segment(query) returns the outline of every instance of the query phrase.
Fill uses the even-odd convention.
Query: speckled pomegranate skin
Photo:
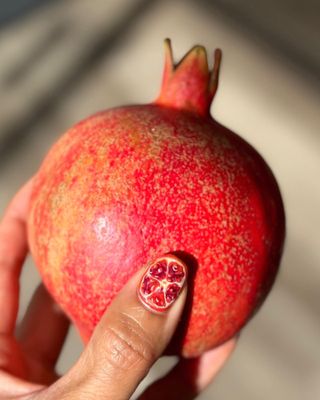
[[[209,117],[157,104],[122,107],[98,113],[75,125],[52,148],[36,176],[29,217],[28,232],[31,251],[46,286],[57,301],[75,323],[84,341],[88,340],[103,313],[119,290],[136,271],[157,257],[169,252],[181,256],[189,267],[189,296],[184,318],[168,351],[188,357],[196,356],[222,343],[237,333],[263,302],[274,281],[280,260],[284,236],[284,212],[278,186],[268,166],[255,150],[238,136]]]

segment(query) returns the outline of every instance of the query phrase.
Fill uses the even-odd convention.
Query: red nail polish
[[[140,282],[138,289],[138,296],[143,305],[151,311],[160,313],[166,311],[175,301],[178,297],[185,283],[187,275],[187,269],[184,263],[176,257],[169,254],[159,258],[149,265]]]

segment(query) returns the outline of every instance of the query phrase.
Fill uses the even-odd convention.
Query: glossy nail
[[[182,290],[187,278],[187,267],[182,261],[173,255],[167,253],[166,255],[158,258],[149,265],[142,278],[138,287],[138,296],[143,305],[149,310],[153,312],[160,313],[164,312],[170,308],[178,297]]]

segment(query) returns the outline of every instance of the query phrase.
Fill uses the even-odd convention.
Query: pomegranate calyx
[[[172,108],[181,109],[196,113],[203,116],[209,115],[211,103],[217,90],[222,54],[220,49],[216,49],[214,55],[214,65],[212,70],[209,69],[206,48],[200,45],[195,45],[182,59],[179,63],[174,64],[171,43],[167,38],[164,43],[165,47],[165,61],[162,85],[159,97],[155,101],[156,104]]]

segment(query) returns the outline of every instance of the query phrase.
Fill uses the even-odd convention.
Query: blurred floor
[[[212,110],[216,119],[239,133],[259,150],[269,163],[278,179],[284,196],[288,221],[287,241],[280,276],[269,298],[261,311],[244,331],[234,356],[217,380],[200,398],[205,399],[213,398],[246,400],[295,399],[315,400],[320,397],[320,315],[319,310],[320,246],[318,230],[320,223],[320,188],[318,182],[320,174],[320,153],[319,118],[320,95],[316,77],[309,68],[304,71],[302,64],[297,65],[288,57],[261,40],[247,27],[242,30],[238,20],[234,25],[230,14],[224,16],[223,7],[207,8],[204,1],[153,1],[123,0],[103,1],[69,0],[64,2],[52,1],[2,28],[0,47],[0,90],[1,96],[0,119],[0,208],[1,212],[17,188],[36,171],[46,151],[64,130],[80,119],[97,110],[122,104],[147,102],[156,97],[160,83],[163,63],[162,42],[165,37],[171,37],[177,60],[196,42],[206,45],[209,52],[218,46],[225,51],[220,86]],[[24,269],[22,278],[21,315],[39,278],[30,260]],[[59,365],[60,371],[66,371],[81,351],[81,344],[75,332],[71,332]],[[158,363],[149,375],[152,380],[174,361],[166,359]],[[310,63],[316,66],[316,56]],[[308,41],[309,50],[314,45]]]

